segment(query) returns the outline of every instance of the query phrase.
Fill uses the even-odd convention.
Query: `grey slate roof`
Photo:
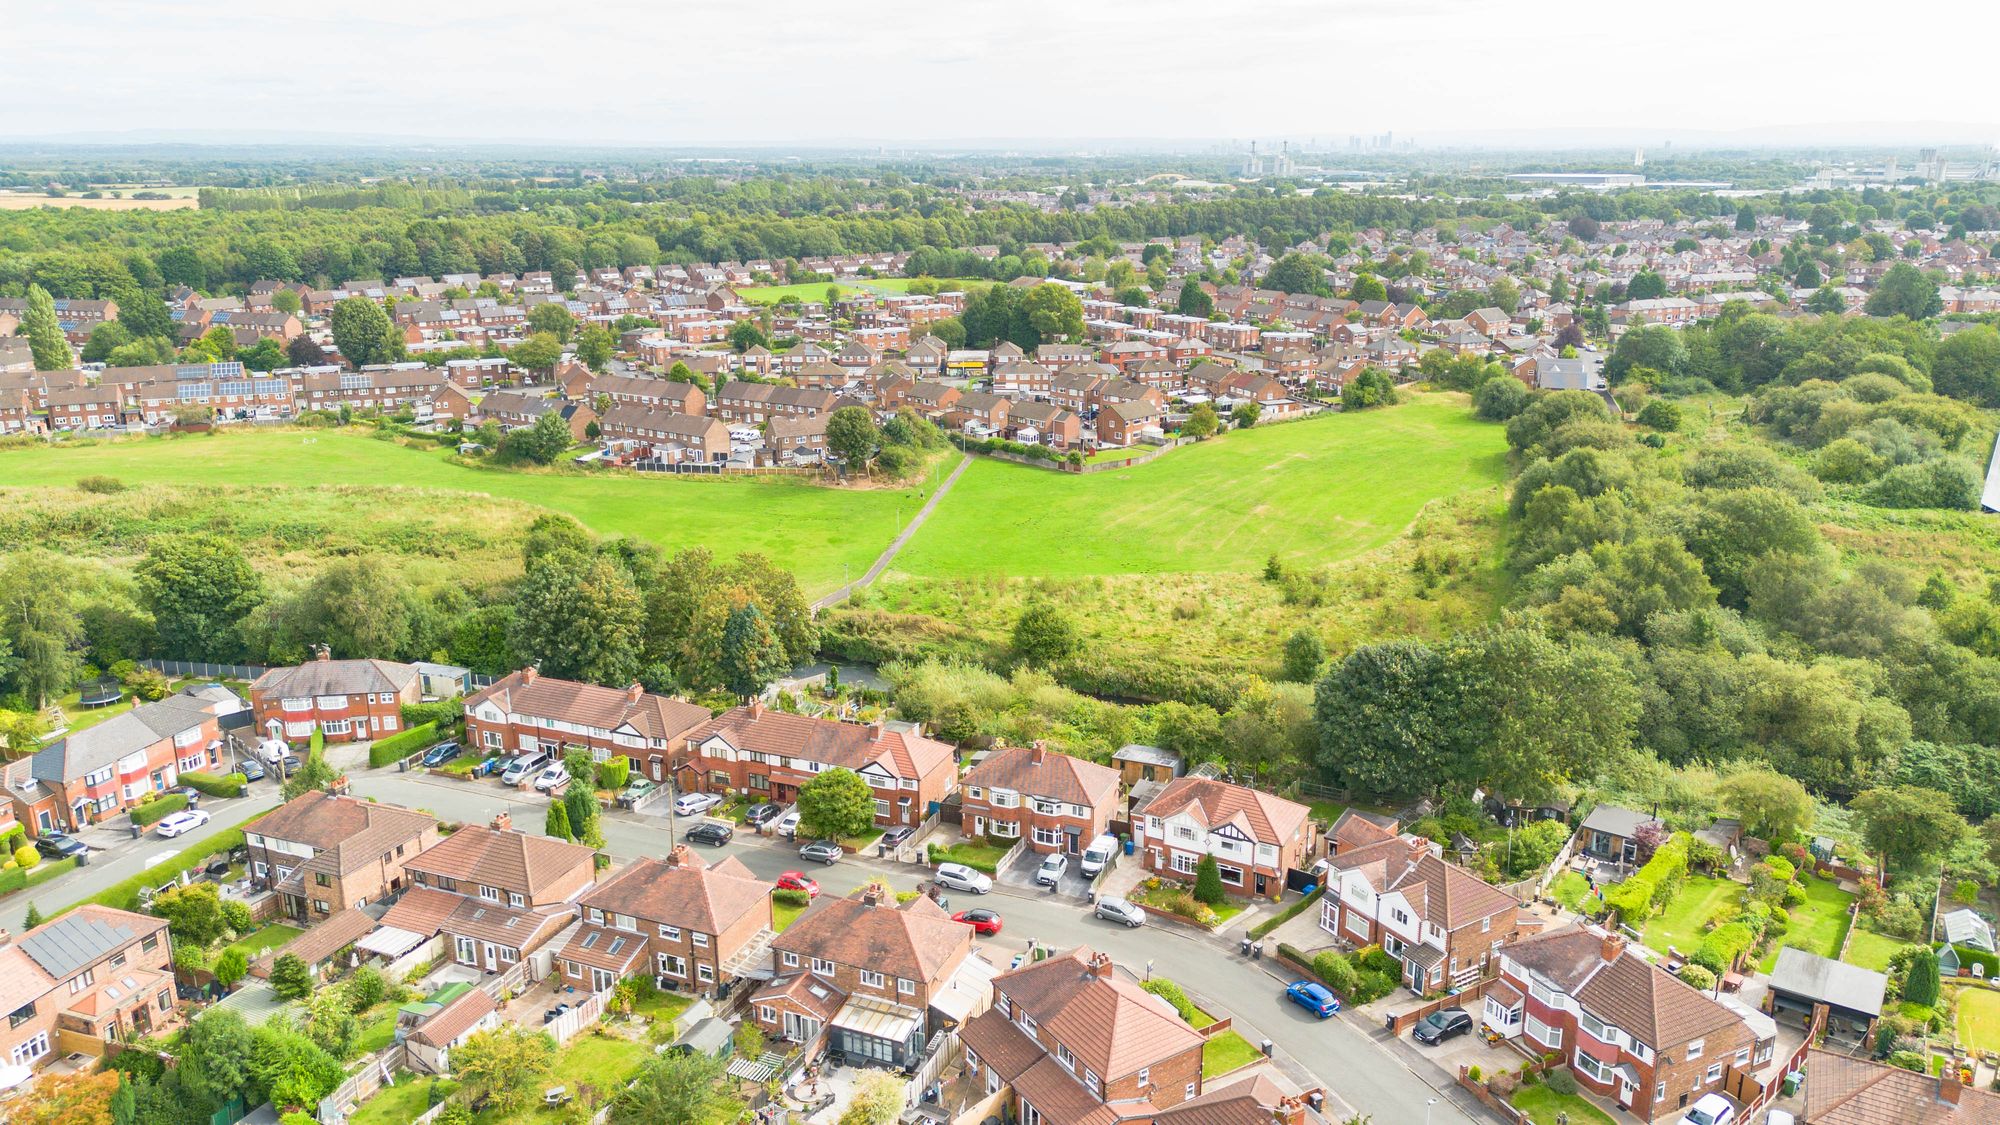
[[[1632,838],[1639,827],[1655,820],[1654,816],[1613,805],[1600,804],[1586,817],[1581,826],[1583,830],[1603,832],[1622,838]]]
[[[295,698],[324,695],[342,695],[377,692],[399,692],[416,679],[417,671],[413,666],[384,660],[355,659],[351,660],[309,660],[295,667],[270,669],[251,686],[252,694]]]
[[[140,705],[128,712],[57,741],[33,756],[32,776],[43,781],[70,781],[114,763],[120,758],[199,725],[212,716],[196,699],[178,695]]]
[[[44,926],[25,936],[19,942],[20,948],[52,977],[60,981],[76,970],[92,963],[136,939],[139,934],[128,926],[115,924],[90,915],[71,915]]]
[[[1880,1016],[1887,980],[1883,974],[1819,956],[1798,948],[1788,946],[1781,949],[1770,976],[1771,989],[1874,1016]]]

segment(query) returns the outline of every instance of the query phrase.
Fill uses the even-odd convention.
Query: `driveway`
[[[1057,888],[1052,889],[1035,882],[1035,875],[1047,855],[1024,849],[1012,862],[1001,867],[995,874],[996,884],[1017,888],[1026,893],[1057,897],[1086,898],[1090,889],[1090,881],[1081,876],[1077,857],[1069,857],[1069,865]]]

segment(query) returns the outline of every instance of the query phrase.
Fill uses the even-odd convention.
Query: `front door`
[[[487,972],[498,971],[498,962],[496,946],[490,942],[484,942],[483,947],[484,962]]]
[[[984,817],[976,815],[974,819],[974,830],[973,835],[976,837],[984,837],[986,833],[986,823]]]
[[[1257,873],[1255,877],[1255,891],[1257,895],[1261,897],[1267,895],[1267,876],[1262,873]]]

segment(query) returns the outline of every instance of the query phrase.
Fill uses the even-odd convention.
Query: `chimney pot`
[[[639,682],[635,681],[628,686],[626,693],[628,702],[635,704],[638,703],[644,694],[644,688]]]
[[[496,813],[492,818],[490,823],[492,828],[497,831],[506,831],[511,829],[511,813],[505,810]]]
[[[750,718],[754,720],[759,719],[763,716],[765,709],[764,703],[761,697],[755,697],[748,703],[748,711]]]
[[[1959,1104],[1963,1087],[1959,1080],[1956,1065],[1949,1062],[1940,1077],[1938,1099],[1942,1103],[1954,1106]]]
[[[876,742],[880,740],[885,728],[884,720],[878,719],[868,724],[867,731],[867,739],[871,742]]]
[[[671,868],[691,867],[692,854],[685,844],[676,844],[665,857],[666,866]]]
[[[534,683],[539,674],[538,665],[530,664],[522,669],[520,674],[523,685]]]
[[[1615,933],[1606,932],[1603,938],[1601,951],[1603,960],[1608,962],[1615,961],[1621,956],[1626,944],[1625,938]]]
[[[1040,764],[1046,760],[1046,745],[1044,741],[1038,739],[1031,744],[1031,761],[1036,764]]]
[[[331,658],[329,645],[321,644],[316,647],[315,656],[317,661],[324,662],[329,662]]]
[[[879,882],[871,882],[863,888],[862,900],[865,905],[872,907],[881,905],[883,901],[883,885]]]
[[[1099,979],[1109,979],[1112,975],[1113,964],[1109,954],[1102,952],[1097,952],[1092,955],[1087,964],[1087,968],[1090,975]]]

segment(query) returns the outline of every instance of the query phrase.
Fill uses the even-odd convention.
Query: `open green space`
[[[1878,972],[1885,972],[1893,954],[1909,943],[1903,940],[1886,936],[1857,925],[1848,936],[1847,949],[1842,959],[1851,964]]]
[[[986,459],[977,460],[896,561],[896,570],[915,576],[1039,575],[1059,577],[1131,573],[1240,572],[1259,570],[1272,553],[1293,564],[1316,564],[1348,558],[1383,545],[1403,531],[1428,501],[1500,482],[1505,469],[1503,428],[1474,419],[1461,396],[1426,395],[1392,409],[1331,415],[1244,431],[1172,452],[1142,466],[1087,475],[1062,474]]]
[[[1684,955],[1693,951],[1700,943],[1705,932],[1704,924],[1722,906],[1738,903],[1746,887],[1731,880],[1700,876],[1689,876],[1662,912],[1648,921],[1644,931],[1645,945],[1660,952],[1667,952],[1670,946]]]
[[[739,287],[734,290],[743,299],[753,304],[774,304],[788,295],[803,302],[824,302],[828,286],[838,285],[842,296],[871,291],[879,294],[906,293],[915,279],[905,278],[851,278],[840,281],[821,281]],[[937,279],[942,291],[970,291],[975,288],[991,285],[991,281],[980,279]]]
[[[2000,993],[1981,987],[1958,988],[1957,1029],[1960,1045],[1977,1053],[2000,1051]]]
[[[133,484],[158,483],[221,488],[229,508],[251,507],[278,521],[347,486],[400,490],[380,494],[377,509],[449,509],[461,494],[482,494],[568,513],[599,533],[644,538],[668,550],[701,545],[725,556],[756,551],[793,570],[807,592],[820,593],[865,570],[920,504],[915,490],[830,489],[796,478],[666,479],[618,473],[492,469],[456,462],[448,451],[405,446],[357,432],[284,428],[29,448],[0,452],[0,512],[13,502],[7,486],[68,487],[84,476],[109,475]],[[76,492],[74,503],[90,504],[90,494]]]
[[[1203,1046],[1203,1077],[1207,1079],[1226,1074],[1260,1060],[1262,1056],[1260,1051],[1242,1035],[1232,1029],[1223,1031],[1209,1038]]]
[[[448,1090],[454,1085],[446,1080],[405,1075],[394,1085],[383,1088],[356,1109],[348,1118],[350,1125],[403,1125],[422,1115],[431,1105],[431,1089],[442,1081]]]
[[[1791,922],[1781,944],[1800,947],[1829,958],[1838,957],[1852,919],[1849,910],[1854,896],[1840,890],[1833,881],[1808,877],[1801,880],[1808,901],[1789,910]],[[1774,943],[1760,963],[1760,972],[1769,973],[1775,964],[1779,945]]]
[[[1523,1088],[1515,1094],[1512,1104],[1537,1125],[1556,1125],[1558,1114],[1565,1114],[1570,1125],[1614,1125],[1613,1119],[1583,1097],[1573,1094],[1560,1094],[1545,1085],[1536,1085]]]

